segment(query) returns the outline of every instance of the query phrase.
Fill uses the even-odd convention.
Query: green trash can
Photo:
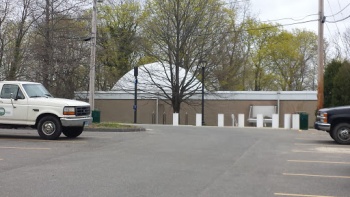
[[[93,123],[100,123],[100,111],[98,110],[93,110],[92,113]]]
[[[299,114],[299,121],[300,125],[299,125],[301,130],[308,130],[308,114],[305,112],[298,112]]]

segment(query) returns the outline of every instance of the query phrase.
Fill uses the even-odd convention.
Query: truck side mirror
[[[10,93],[11,101],[11,105],[12,103],[13,108],[16,108],[16,106],[14,106],[13,101],[14,100],[13,97],[13,93]]]

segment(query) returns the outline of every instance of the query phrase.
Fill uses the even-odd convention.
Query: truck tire
[[[329,134],[332,139],[334,140],[333,132],[332,131],[328,131]]]
[[[337,143],[342,144],[350,144],[350,124],[346,123],[339,123],[331,130],[333,138]]]
[[[63,127],[62,131],[65,136],[69,138],[75,138],[79,136],[83,131],[84,127]]]
[[[54,116],[48,115],[50,116],[45,116],[43,117],[39,120],[37,130],[40,137],[47,140],[54,140],[58,139],[61,134],[62,130],[62,127],[60,122],[58,118]]]

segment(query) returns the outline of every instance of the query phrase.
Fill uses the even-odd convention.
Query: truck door
[[[28,108],[28,98],[26,98],[21,89],[19,85],[15,84],[4,84],[1,89],[0,96],[0,123],[5,124],[25,124],[27,120]]]

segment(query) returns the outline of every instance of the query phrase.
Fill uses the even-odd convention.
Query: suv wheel
[[[342,144],[350,144],[350,124],[346,123],[339,123],[341,124],[337,124],[332,130],[332,134],[333,138],[337,143]]]
[[[334,141],[334,139],[333,134],[334,133],[330,131],[328,132],[330,136]]]

